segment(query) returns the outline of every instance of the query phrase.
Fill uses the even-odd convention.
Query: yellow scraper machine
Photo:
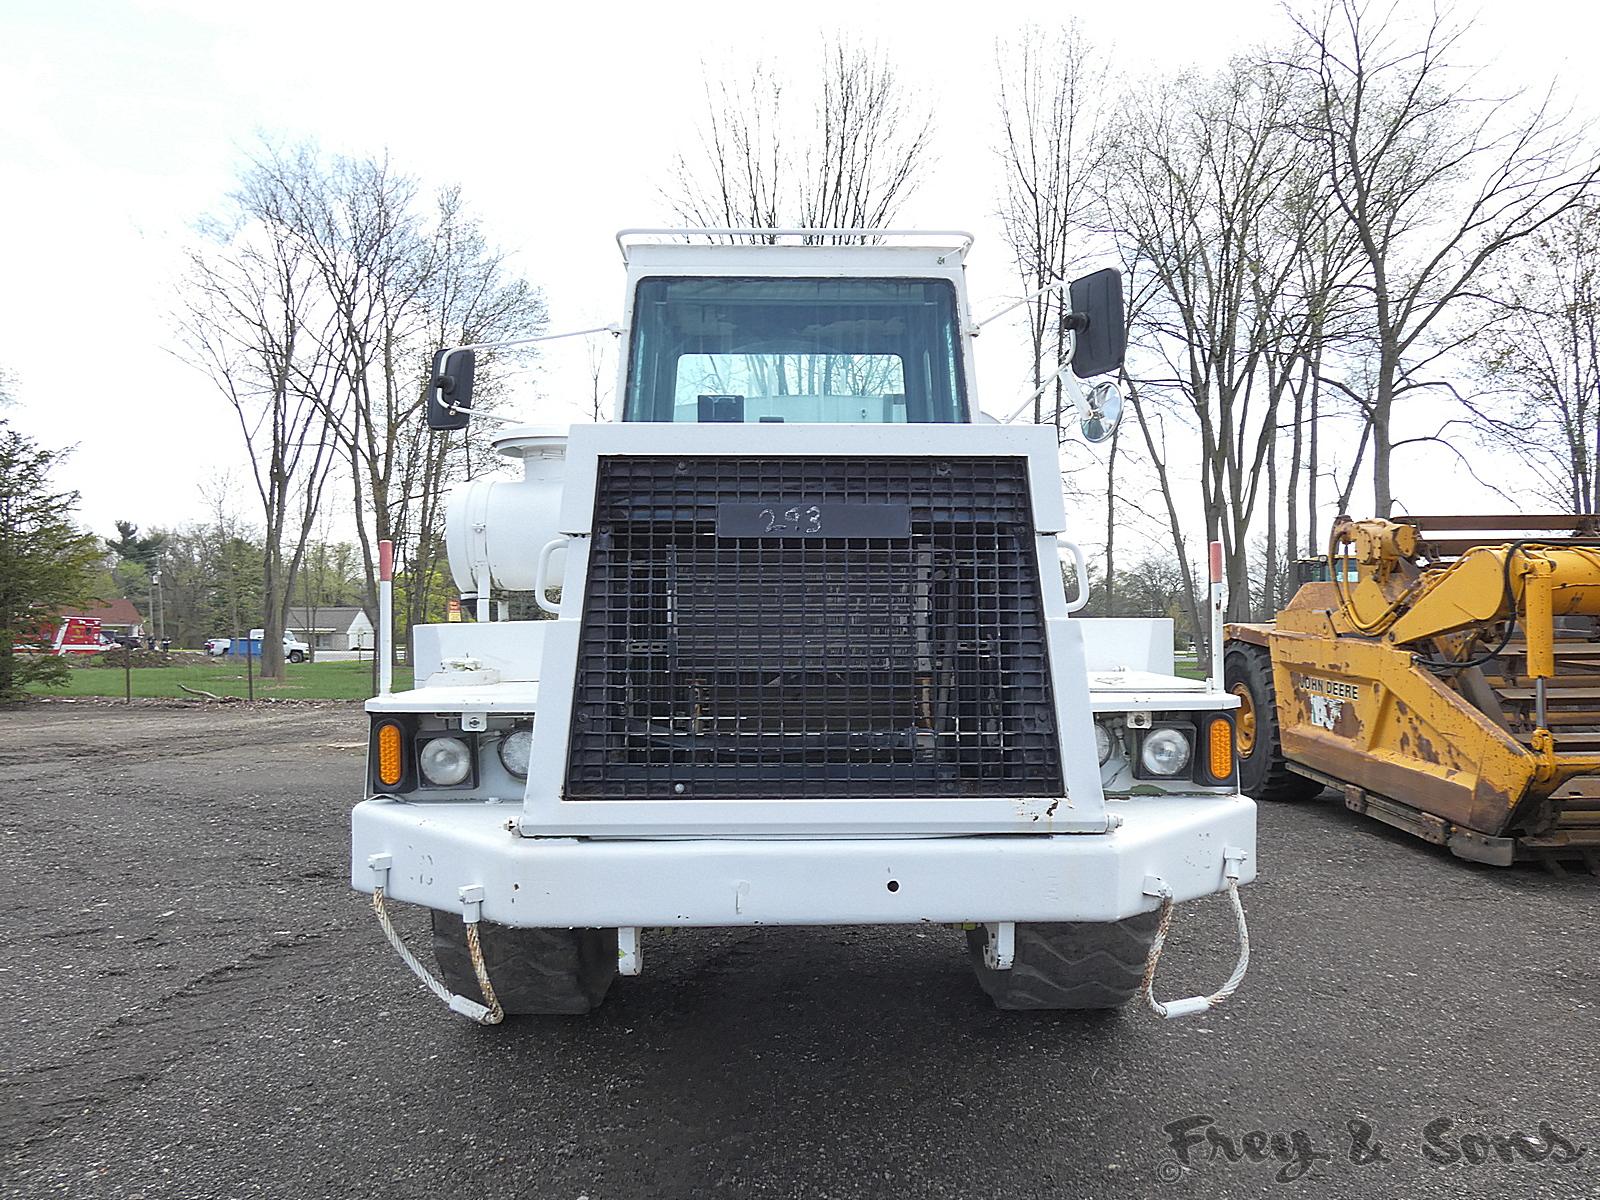
[[[1295,564],[1304,582],[1274,623],[1227,626],[1225,684],[1241,701],[1238,728],[1242,790],[1257,799],[1300,800],[1330,786],[1341,790],[1347,806],[1448,848],[1460,857],[1504,866],[1521,857],[1539,859],[1559,874],[1561,859],[1581,859],[1592,874],[1600,871],[1600,517],[1515,515],[1418,517],[1335,522],[1326,559]]]

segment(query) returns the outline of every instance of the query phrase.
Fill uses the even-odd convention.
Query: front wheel
[[[483,921],[479,927],[479,939],[489,980],[506,1015],[585,1014],[601,1004],[618,971],[617,929],[519,928]],[[432,910],[433,948],[441,979],[453,992],[480,1003],[484,1002],[471,961],[464,924],[459,913]]]
[[[1275,801],[1297,801],[1310,798],[1322,790],[1322,784],[1293,772],[1283,754],[1270,653],[1266,648],[1237,641],[1228,645],[1224,659],[1224,681],[1226,689],[1239,698],[1240,706],[1236,714],[1240,790],[1253,799]]]
[[[967,932],[969,955],[978,981],[998,1009],[1009,1010],[1090,1010],[1119,1008],[1138,994],[1148,953],[1159,921],[1158,911],[1106,922],[1018,923],[1015,928],[1013,965],[1007,970],[992,969],[984,959],[990,933],[982,924]]]
[[[297,650],[289,652],[289,662],[296,664],[303,663],[306,658],[305,653]]]

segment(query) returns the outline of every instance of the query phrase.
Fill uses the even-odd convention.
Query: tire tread
[[[1256,713],[1256,738],[1251,760],[1258,754],[1265,754],[1265,766],[1258,780],[1247,784],[1246,760],[1240,760],[1240,777],[1243,790],[1254,799],[1281,802],[1295,802],[1311,798],[1322,790],[1323,784],[1292,771],[1281,747],[1274,674],[1268,649],[1238,641],[1226,644],[1224,661],[1224,678],[1226,688],[1243,681],[1250,690]]]
[[[479,933],[485,964],[498,1001],[508,1015],[588,1013],[601,1004],[617,971],[617,934],[615,929],[516,928],[482,921]],[[441,980],[455,993],[484,1003],[467,947],[465,925],[458,914],[436,910],[432,912],[433,949]]]
[[[1155,912],[1109,922],[1018,923],[1015,930],[1015,958],[1009,971],[992,970],[983,959],[989,933],[981,926],[968,931],[969,955],[981,986],[1000,1010],[1086,1010],[1119,1008],[1138,994],[1149,949],[1159,918]]]

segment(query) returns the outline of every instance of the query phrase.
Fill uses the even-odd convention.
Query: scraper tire
[[[1224,659],[1225,688],[1241,697],[1241,706],[1237,718],[1240,734],[1239,778],[1241,791],[1256,800],[1293,802],[1309,799],[1322,791],[1323,785],[1292,771],[1282,751],[1273,674],[1269,652],[1265,648],[1242,642],[1228,643]],[[1253,729],[1246,754],[1245,713],[1253,714]]]
[[[1010,970],[990,969],[983,957],[990,933],[982,924],[967,932],[969,955],[980,985],[998,1008],[1005,1010],[1086,1010],[1119,1008],[1138,994],[1149,949],[1160,915],[1155,911],[1112,922],[1022,923],[1015,925],[1015,956]]]
[[[517,928],[486,922],[480,923],[480,942],[489,979],[501,1006],[508,1015],[575,1014],[588,1013],[601,1004],[617,971],[617,933],[616,929]],[[433,948],[441,979],[450,990],[482,1004],[483,1000],[467,947],[465,925],[458,912],[432,911]]]

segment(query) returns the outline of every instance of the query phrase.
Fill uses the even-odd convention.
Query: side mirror
[[[1071,369],[1078,378],[1088,378],[1118,369],[1124,361],[1126,337],[1121,274],[1114,268],[1105,268],[1073,281],[1070,286],[1071,327],[1077,336]]]
[[[1104,380],[1088,389],[1084,399],[1084,410],[1081,415],[1080,430],[1086,442],[1096,444],[1109,440],[1116,431],[1123,412],[1123,400],[1115,384]]]
[[[440,350],[434,356],[427,394],[427,424],[429,429],[437,431],[463,429],[469,425],[471,417],[470,411],[475,369],[475,355],[472,350]]]

